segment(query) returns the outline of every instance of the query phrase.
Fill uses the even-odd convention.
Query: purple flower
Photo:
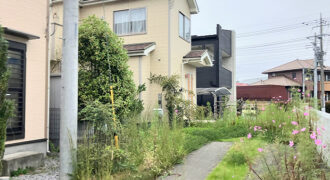
[[[309,114],[310,113],[306,112],[305,111],[304,116],[309,116]]]
[[[322,144],[322,141],[319,139],[315,139],[314,141],[317,146],[318,144],[318,146]]]
[[[299,124],[295,121],[292,121],[291,124],[297,126]]]
[[[295,135],[299,133],[299,131],[297,130],[293,130],[292,134]]]
[[[312,133],[310,136],[311,139],[316,139],[316,134],[317,133],[313,132]]]
[[[247,136],[248,139],[252,138],[252,136],[250,132]]]
[[[303,128],[302,127],[301,132],[303,132],[307,129],[305,128]]]
[[[294,146],[294,142],[293,141],[289,141],[289,146],[292,147]]]
[[[263,152],[263,149],[262,148],[258,148],[259,153],[260,152]]]

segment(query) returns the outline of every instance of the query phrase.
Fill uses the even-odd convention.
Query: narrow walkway
[[[232,145],[234,143],[228,142],[213,142],[208,144],[197,150],[191,153],[185,158],[183,163],[175,166],[173,170],[171,171],[171,175],[166,177],[161,177],[157,179],[162,180],[204,180],[208,175],[219,163],[223,158]]]

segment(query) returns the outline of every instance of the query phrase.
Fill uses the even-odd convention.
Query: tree
[[[94,16],[91,16],[83,21],[79,28],[79,63],[80,67],[79,74],[79,92],[78,96],[79,100],[79,109],[82,110],[87,104],[96,100],[103,104],[110,103],[110,85],[112,85],[114,90],[114,97],[116,113],[117,118],[122,122],[129,114],[137,112],[138,113],[143,110],[142,102],[137,97],[138,93],[139,93],[132,78],[133,75],[128,66],[128,58],[126,50],[124,49],[122,40],[117,37],[115,33],[113,33],[105,21]]]
[[[7,94],[8,84],[9,72],[7,68],[7,49],[8,47],[7,42],[3,37],[3,31],[1,25],[0,27],[0,160],[3,158],[5,148],[6,134],[6,128],[7,120],[12,116],[13,112],[13,103],[5,98],[6,94]],[[2,172],[2,165],[1,160],[0,163],[0,172]]]
[[[169,77],[167,76],[157,75],[151,74],[150,81],[151,83],[155,83],[160,85],[162,87],[162,91],[165,92],[166,108],[168,112],[169,124],[169,125],[171,128],[173,124],[175,108],[177,107],[178,102],[181,98],[181,92],[182,90],[179,85],[178,76],[174,75]]]

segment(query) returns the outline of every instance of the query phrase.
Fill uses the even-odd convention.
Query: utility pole
[[[318,91],[318,77],[317,73],[318,63],[318,54],[317,41],[317,37],[315,32],[313,47],[314,45],[314,72],[313,70],[314,76],[314,96],[313,94],[314,100],[314,108],[317,109],[318,103],[317,105]]]
[[[78,29],[79,7],[79,0],[64,0],[63,5],[63,45],[62,74],[61,105],[60,137],[60,180],[69,180],[70,178],[69,174],[72,174],[73,170],[73,163],[76,159],[75,151],[77,147],[77,124],[78,102]]]
[[[323,54],[324,56],[323,47],[323,25],[324,27],[323,23],[322,14],[320,16],[320,38],[319,36],[320,40],[320,59],[319,59],[321,70],[321,98],[320,96],[321,100],[321,111],[324,112],[325,112],[325,100],[324,83],[324,63]]]

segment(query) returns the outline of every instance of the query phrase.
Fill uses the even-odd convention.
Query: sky
[[[313,35],[320,30],[312,27],[317,26],[315,19],[319,20],[321,14],[330,24],[330,0],[197,0],[200,9],[200,13],[192,16],[192,35],[199,35],[216,34],[216,24],[220,24],[223,29],[235,30],[236,34],[237,81],[246,82],[252,79],[265,77],[262,72],[277,66],[296,59],[312,59],[314,55],[312,44],[313,39],[306,38]],[[330,52],[330,37],[325,37],[324,50]],[[325,64],[330,66],[330,55],[325,55]],[[324,26],[324,33],[330,33],[330,28]]]

